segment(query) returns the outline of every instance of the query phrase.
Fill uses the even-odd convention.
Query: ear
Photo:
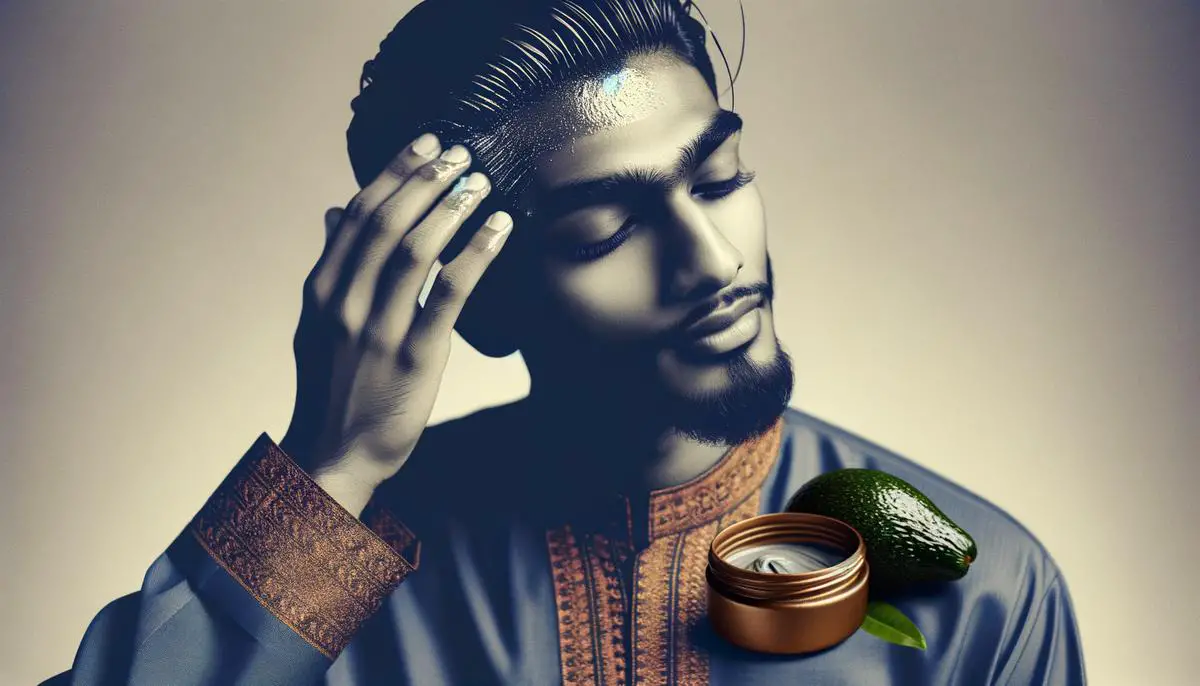
[[[502,260],[498,257],[485,273],[468,298],[454,328],[465,341],[482,354],[495,358],[506,357],[519,349],[519,335],[524,327],[522,310],[518,304],[523,300],[512,280],[506,277]]]
[[[495,358],[508,356],[519,349],[521,337],[527,327],[526,304],[529,300],[524,290],[523,277],[526,273],[522,257],[522,230],[528,228],[520,226],[520,217],[501,251],[491,263],[467,299],[454,328],[466,342],[482,354]],[[441,264],[447,264],[457,256],[483,224],[484,218],[501,209],[509,211],[510,204],[502,193],[494,192],[483,200],[463,226],[450,240],[440,256]]]

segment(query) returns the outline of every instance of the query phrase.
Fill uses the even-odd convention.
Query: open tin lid
[[[814,514],[782,513],[756,516],[730,526],[718,533],[711,544],[707,572],[709,618],[716,632],[740,647],[763,652],[796,654],[824,649],[844,640],[860,626],[866,613],[868,569],[863,538],[851,527],[842,521]]]

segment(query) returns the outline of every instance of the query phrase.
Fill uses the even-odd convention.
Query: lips
[[[730,327],[742,317],[762,304],[763,300],[763,295],[755,295],[742,298],[726,306],[717,309],[685,328],[683,333],[684,339],[695,340],[722,331]]]

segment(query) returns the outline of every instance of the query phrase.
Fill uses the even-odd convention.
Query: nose
[[[733,283],[744,264],[744,258],[742,254],[710,219],[705,211],[695,203],[685,201],[684,206],[676,209],[674,218],[675,230],[669,233],[671,246],[666,252],[668,259],[667,295],[673,302],[703,299],[720,291]]]

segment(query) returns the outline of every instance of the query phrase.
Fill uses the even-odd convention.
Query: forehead
[[[668,53],[633,56],[619,69],[558,94],[538,106],[548,118],[557,120],[568,130],[559,144],[533,156],[533,186],[543,188],[607,176],[630,167],[671,169],[677,160],[679,149],[700,131],[718,110],[718,104],[703,77],[695,67]]]

